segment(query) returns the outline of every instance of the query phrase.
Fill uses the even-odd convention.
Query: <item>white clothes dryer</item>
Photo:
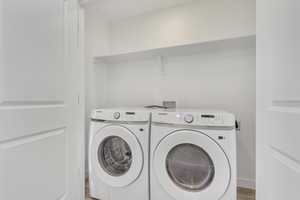
[[[234,115],[226,112],[216,111],[192,111],[177,110],[175,111],[158,111],[152,113],[150,156],[151,165],[150,176],[150,199],[155,200],[236,200],[236,142],[235,119]]]
[[[133,109],[97,109],[92,112],[91,116],[89,150],[89,175],[90,193],[91,197],[98,199],[105,200],[136,199],[149,200],[149,152],[149,140],[150,118],[150,113],[146,111],[142,111]]]

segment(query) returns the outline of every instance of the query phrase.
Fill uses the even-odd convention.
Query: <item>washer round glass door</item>
[[[103,128],[94,136],[91,148],[91,156],[92,165],[96,173],[101,180],[110,186],[117,187],[122,187],[130,184],[137,179],[140,174],[142,170],[143,164],[143,153],[142,148],[137,138],[131,131],[124,127],[120,126],[107,126]]]
[[[223,150],[213,139],[202,133],[194,131],[183,130],[174,132],[167,136],[159,143],[154,153],[154,165],[155,173],[161,185],[170,195],[179,200],[186,199],[194,200],[205,199],[218,199],[222,197],[227,190],[230,180],[230,164]]]
[[[131,166],[132,160],[132,153],[128,143],[118,136],[111,136],[107,138],[100,144],[100,145],[98,149],[98,160],[103,169],[112,176],[118,177],[123,175],[127,173],[129,170]]]

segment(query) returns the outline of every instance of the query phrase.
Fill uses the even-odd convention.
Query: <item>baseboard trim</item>
[[[255,180],[247,179],[240,178],[239,180],[238,178],[238,187],[245,188],[247,188],[255,190],[256,187]]]

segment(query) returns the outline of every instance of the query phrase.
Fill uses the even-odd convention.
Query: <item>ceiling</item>
[[[193,0],[82,0],[82,3],[87,7],[95,9],[102,15],[106,18],[110,20],[116,20],[127,17],[134,16],[149,12],[182,4],[192,1]]]

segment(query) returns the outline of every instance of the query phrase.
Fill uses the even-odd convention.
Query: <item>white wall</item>
[[[96,56],[103,55],[110,53],[110,32],[109,27],[110,25],[109,20],[100,15],[96,8],[92,7],[90,7],[85,9],[85,36],[86,56],[89,58]]]
[[[230,38],[255,34],[255,0],[196,0],[189,4],[176,6],[172,8],[161,10],[143,15],[128,18],[115,22],[111,23],[111,53],[123,53],[169,46],[188,44],[192,43]]]
[[[169,46],[181,45],[207,41],[246,36],[255,34],[255,0],[228,0],[224,1],[216,0],[194,0],[189,3],[155,11],[141,15],[135,16],[113,21],[109,18],[105,18],[101,13],[99,7],[91,7],[86,8],[87,45],[88,46],[89,56],[99,56],[111,54],[117,54],[164,47]]]

